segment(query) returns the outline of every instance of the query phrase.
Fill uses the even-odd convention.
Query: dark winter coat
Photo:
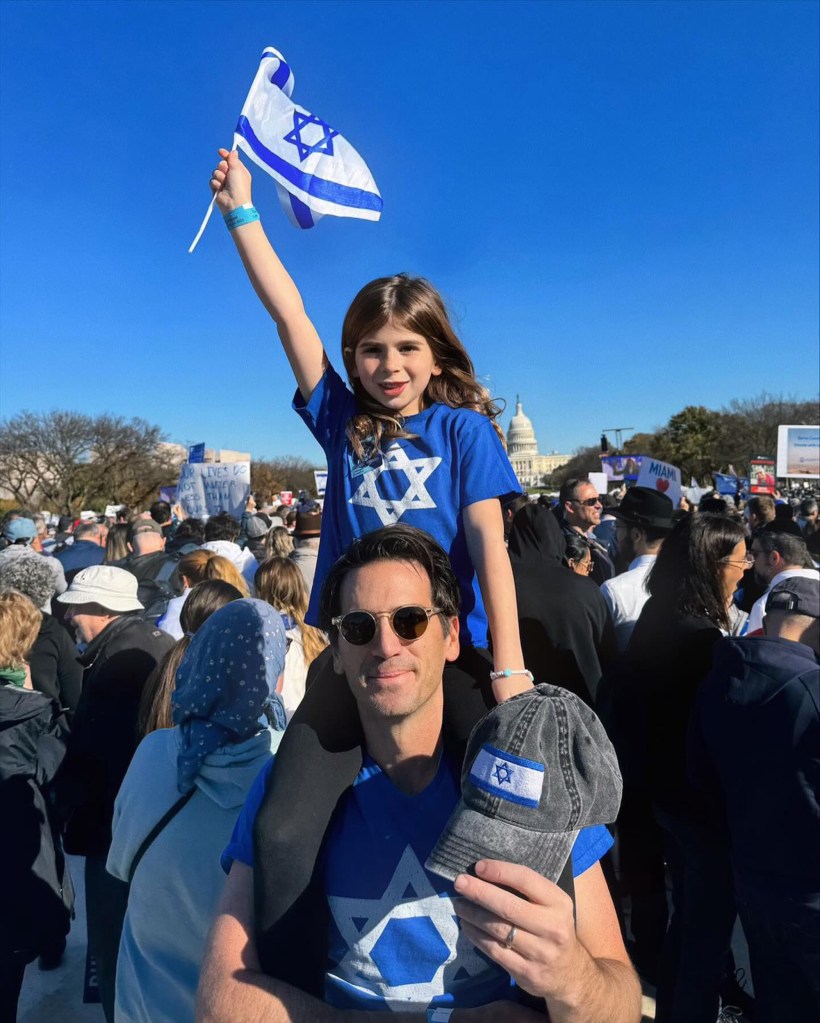
[[[68,728],[66,716],[57,703],[40,692],[3,685],[0,689],[0,819],[3,823],[3,838],[0,844],[0,954],[4,957],[17,951],[26,962],[50,947],[68,932],[73,903],[73,890],[66,870],[59,839],[53,826],[46,791],[64,756]]]
[[[138,714],[144,683],[158,662],[175,643],[172,638],[133,615],[123,615],[107,626],[90,644],[80,659],[85,668],[82,693],[73,724],[66,757],[55,783],[59,812],[66,824],[65,845],[68,852],[81,855],[100,855],[106,853],[110,843],[114,801],[138,742]]]
[[[576,574],[563,565],[564,547],[563,534],[553,515],[541,506],[530,504],[521,509],[514,518],[509,539],[509,551],[515,584],[520,632],[525,665],[534,674],[536,682],[546,682],[566,688],[591,704],[604,668],[617,652],[613,625],[604,599],[598,587],[589,579]]]
[[[72,712],[76,710],[81,695],[83,669],[78,659],[77,649],[65,627],[51,615],[43,613],[41,627],[29,660],[33,687]]]
[[[809,646],[784,639],[764,637],[724,638],[715,648],[714,666],[699,690],[690,749],[690,773],[693,781],[710,793],[717,789],[723,797],[730,835],[735,875],[752,883],[784,891],[820,891],[820,659]]]

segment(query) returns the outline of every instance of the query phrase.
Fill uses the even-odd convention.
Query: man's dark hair
[[[771,521],[775,518],[775,503],[773,498],[769,495],[758,495],[750,498],[745,507],[752,513],[763,523]]]
[[[189,540],[197,544],[204,542],[205,529],[205,525],[201,518],[192,517],[185,519],[180,522],[174,535],[175,542],[183,540]]]
[[[702,513],[679,520],[667,536],[649,576],[648,589],[657,604],[671,613],[696,617],[706,617],[719,626],[728,628],[729,623],[720,570],[721,559],[728,557],[745,536],[743,527],[726,515]]]
[[[588,477],[572,477],[564,481],[559,492],[559,504],[562,509],[565,503],[575,499],[578,487],[582,484],[589,483]]]
[[[170,504],[166,501],[160,500],[153,503],[150,507],[149,512],[152,519],[157,523],[161,525],[166,525],[172,519]]]
[[[776,551],[786,564],[812,568],[813,564],[809,555],[805,539],[797,532],[782,528],[782,524],[776,520],[755,530],[754,539],[762,551],[768,554]]]
[[[775,505],[774,522],[792,522],[794,518],[794,514],[792,506],[788,503],[785,502]]]
[[[517,495],[506,502],[502,502],[502,509],[505,513],[509,511],[511,512],[513,518],[518,511],[530,503],[529,496],[523,493]]]
[[[91,537],[100,537],[100,529],[99,524],[95,521],[85,521],[78,524],[74,531],[75,540],[82,540]]]
[[[236,542],[240,534],[240,523],[235,517],[226,512],[222,512],[209,518],[205,526],[205,542],[224,541]]]
[[[295,508],[290,508],[287,512],[285,516],[285,524],[288,526],[294,526],[296,521],[297,513]]]
[[[573,534],[567,533],[564,534],[565,551],[565,560],[579,561],[583,560],[586,552],[591,552],[591,545],[588,539],[573,530]]]
[[[320,605],[320,627],[327,632],[335,632],[330,620],[340,613],[342,583],[350,571],[377,561],[396,561],[414,563],[424,569],[430,581],[432,604],[440,609],[444,617],[458,616],[460,604],[459,586],[447,554],[429,534],[415,527],[399,524],[389,527],[383,527],[354,541],[332,567],[326,578],[322,589]]]
[[[728,503],[722,498],[714,494],[710,494],[702,498],[699,503],[699,510],[701,513],[714,514],[727,514],[729,507]]]

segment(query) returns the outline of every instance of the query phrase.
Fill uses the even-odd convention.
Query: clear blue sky
[[[595,443],[603,426],[654,428],[688,403],[712,407],[765,390],[808,398],[817,392],[818,353],[818,4],[814,2],[402,2],[5,2],[1,8],[2,194],[0,268],[0,413],[61,408],[144,416],[178,442],[249,450],[257,457],[297,453],[321,462],[320,451],[290,408],[293,384],[272,325],[252,294],[223,224],[215,217],[194,256],[186,253],[209,199],[207,183],[216,147],[228,141],[264,44],[279,47],[295,70],[295,100],[339,128],[367,160],[385,200],[379,224],[326,217],[312,232],[293,229],[280,211],[272,181],[255,171],[255,202],[337,365],[341,320],[352,296],[370,278],[403,270],[428,276],[447,297],[478,372],[508,405],[505,428],[519,392],[544,451]]]

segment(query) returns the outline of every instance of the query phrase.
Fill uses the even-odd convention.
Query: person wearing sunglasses
[[[754,532],[749,549],[756,579],[766,587],[764,594],[754,603],[749,616],[748,633],[757,632],[762,629],[766,611],[766,601],[774,585],[791,578],[820,579],[820,573],[815,569],[805,540],[796,524],[774,521]]]
[[[462,747],[445,727],[443,669],[459,656],[459,587],[445,552],[427,533],[401,523],[369,534],[352,544],[326,577],[320,602],[322,625],[330,634],[333,664],[354,696],[362,726],[364,762],[352,788],[342,797],[324,839],[320,875],[287,916],[286,940],[270,935],[270,893],[280,894],[287,881],[266,856],[266,820],[257,814],[265,791],[278,785],[276,768],[262,772],[248,797],[222,861],[229,875],[202,971],[197,1018],[212,1023],[256,1023],[259,1019],[325,1021],[364,1018],[364,1012],[409,1023],[444,1020],[538,1023],[545,1007],[567,1023],[603,1019],[618,1023],[639,1023],[641,993],[625,951],[598,859],[611,843],[605,827],[581,828],[572,851],[574,910],[567,877],[555,885],[527,867],[495,860],[493,881],[479,862],[476,877],[459,876],[454,884],[423,867],[459,800]],[[297,807],[290,819],[273,824],[289,833],[294,859],[301,855],[302,820],[313,808]],[[499,923],[490,903],[501,897],[509,913],[523,912],[529,924]],[[520,1002],[510,977],[539,999],[540,1012]],[[475,947],[469,938],[476,918],[486,927]],[[471,922],[463,930],[455,924],[458,916]]]
[[[594,529],[600,525],[603,505],[595,486],[585,478],[572,478],[565,481],[560,490],[557,511],[562,528],[570,540],[575,535],[582,535],[590,543],[593,566],[589,575],[597,585],[601,585],[604,581],[613,577],[615,573],[614,565],[606,549],[595,536]]]

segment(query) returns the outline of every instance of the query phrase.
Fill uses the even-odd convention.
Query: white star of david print
[[[382,465],[366,474],[363,481],[356,492],[350,499],[349,503],[373,508],[378,515],[382,525],[392,525],[399,521],[406,511],[421,509],[433,509],[437,506],[423,484],[441,463],[441,457],[434,456],[423,458],[409,459],[406,451],[397,444],[393,444],[384,452]],[[378,493],[377,480],[383,472],[402,471],[409,481],[408,489],[400,500],[385,499]]]
[[[358,899],[328,896],[330,911],[349,950],[333,972],[344,982],[359,990],[363,989],[380,995],[392,1011],[407,1011],[413,1007],[425,1008],[433,998],[442,995],[455,966],[460,978],[473,978],[494,968],[477,953],[474,947],[459,931],[451,900],[436,893],[411,847],[407,846],[385,891],[380,899]],[[437,931],[447,950],[447,954],[431,979],[391,986],[370,954],[391,921],[426,917]],[[418,896],[414,899],[403,898],[409,885]]]

